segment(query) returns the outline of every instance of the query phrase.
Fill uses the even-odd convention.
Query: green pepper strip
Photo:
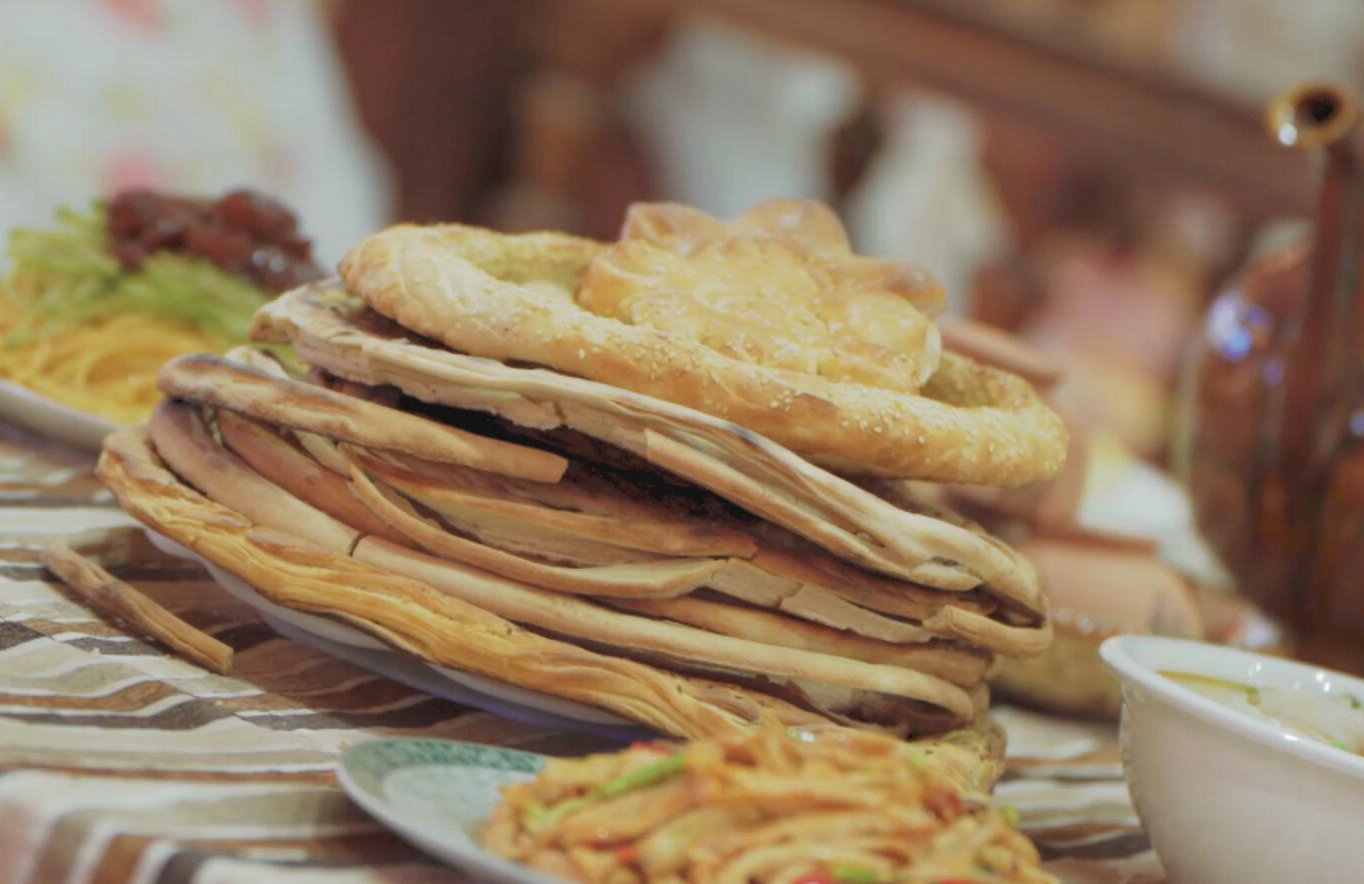
[[[831,868],[831,874],[835,880],[849,884],[878,884],[882,879],[873,871],[862,867],[843,865],[836,865]]]
[[[588,793],[589,797],[595,800],[611,797],[645,786],[655,783],[683,770],[685,763],[682,753],[678,752],[664,759],[601,784]]]
[[[600,784],[584,795],[566,800],[553,807],[526,820],[527,827],[535,831],[544,831],[550,829],[566,816],[600,801],[659,782],[683,770],[686,764],[682,754],[678,752],[664,759]]]

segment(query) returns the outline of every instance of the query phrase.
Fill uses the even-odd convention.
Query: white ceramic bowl
[[[1310,882],[1364,882],[1364,758],[1295,736],[1273,724],[1219,704],[1158,674],[1159,670],[1196,673],[1279,690],[1312,691],[1336,703],[1344,691],[1364,698],[1364,681],[1328,670],[1210,644],[1145,636],[1120,636],[1105,641],[1100,655],[1122,682],[1122,743],[1125,774],[1134,805],[1172,882],[1195,884]]]

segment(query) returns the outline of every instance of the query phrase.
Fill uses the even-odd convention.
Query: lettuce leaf
[[[67,209],[59,210],[53,228],[21,229],[12,232],[7,249],[12,275],[4,293],[24,317],[10,338],[21,338],[40,326],[45,333],[119,313],[139,313],[188,324],[224,345],[244,341],[253,313],[269,296],[253,285],[202,260],[164,252],[151,255],[136,271],[126,271],[108,251],[103,205],[96,203],[86,215]]]

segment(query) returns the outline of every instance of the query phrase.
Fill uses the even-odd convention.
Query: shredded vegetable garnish
[[[267,297],[263,291],[207,262],[166,252],[152,254],[137,270],[128,271],[109,253],[103,208],[97,203],[87,214],[61,209],[52,228],[14,230],[7,245],[8,273],[0,282],[0,378],[18,383],[52,399],[123,424],[142,420],[157,400],[155,372],[166,360],[186,352],[221,351],[245,339],[252,315]]]
[[[882,878],[874,871],[856,866],[840,865],[834,865],[831,871],[832,877],[837,881],[849,884],[877,884]]]
[[[204,261],[167,253],[154,254],[136,271],[126,272],[107,250],[102,207],[97,206],[86,216],[65,209],[58,213],[57,225],[51,229],[19,229],[11,235],[8,254],[12,272],[4,291],[13,306],[29,311],[24,320],[29,332],[53,333],[78,324],[118,314],[135,313],[183,324],[215,340],[221,347],[243,340],[252,315],[265,297],[261,290]]]
[[[1039,870],[1037,850],[985,796],[969,794],[898,740],[871,732],[842,730],[791,735],[774,730],[688,744],[661,760],[655,747],[633,746],[617,754],[550,760],[535,781],[507,787],[483,834],[491,851],[562,879],[595,882],[700,882],[798,884],[889,884],[893,882],[1043,882],[1055,880]]]
[[[1364,756],[1364,704],[1352,693],[1320,693],[1268,685],[1264,687],[1203,674],[1161,669],[1160,675],[1225,707],[1280,728],[1295,738],[1307,738],[1353,754]]]

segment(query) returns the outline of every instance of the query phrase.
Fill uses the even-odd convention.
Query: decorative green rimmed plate
[[[498,786],[532,779],[546,758],[534,753],[456,741],[436,740],[386,739],[357,744],[341,754],[337,774],[343,788],[357,804],[414,846],[482,880],[520,884],[550,884],[554,879],[492,855],[481,847],[480,829],[499,799]]]

